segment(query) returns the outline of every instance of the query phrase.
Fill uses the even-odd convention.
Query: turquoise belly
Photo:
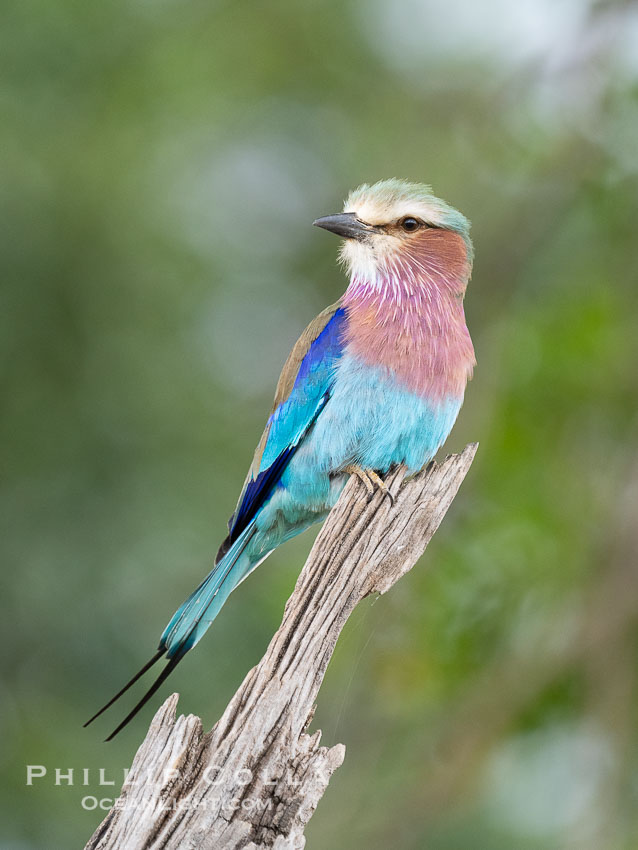
[[[387,373],[378,368],[373,368],[346,354],[337,367],[336,379],[330,399],[284,471],[278,488],[260,513],[257,525],[264,532],[270,530],[268,545],[292,536],[314,522],[322,519],[336,501],[347,477],[339,474],[347,465],[356,464],[385,474],[392,465],[405,464],[411,473],[419,470],[431,459],[447,437],[458,414],[463,399],[450,398],[434,403],[398,386]]]

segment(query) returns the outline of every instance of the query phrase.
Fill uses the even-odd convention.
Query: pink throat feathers
[[[449,398],[462,399],[467,381],[471,378],[475,361],[473,345],[465,321],[463,298],[471,270],[466,243],[460,235],[447,230],[434,229],[426,231],[408,247],[381,261],[373,280],[358,276],[355,269],[343,301],[349,318],[346,339],[348,352],[370,365],[384,368],[407,389],[429,400],[439,402]]]

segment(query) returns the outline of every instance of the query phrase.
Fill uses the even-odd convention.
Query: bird
[[[157,651],[135,676],[84,725],[93,722],[162,658],[167,664],[146,693],[106,740],[110,740],[135,717],[188,652],[201,640],[230,595],[278,546],[328,516],[350,475],[357,475],[369,493],[387,489],[382,478],[395,466],[403,465],[411,475],[426,466],[446,440],[456,420],[475,365],[475,355],[464,312],[464,295],[472,271],[473,253],[469,221],[462,213],[434,195],[430,186],[395,178],[359,186],[347,196],[342,212],[316,219],[313,224],[344,239],[338,255],[350,279],[342,298],[321,312],[306,328],[293,347],[278,380],[272,408],[212,570],[173,615],[162,634]]]

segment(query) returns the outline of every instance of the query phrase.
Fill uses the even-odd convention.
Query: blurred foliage
[[[638,295],[638,16],[633,3],[578,0],[434,4],[428,0],[269,2],[7,0],[0,30],[2,135],[0,255],[4,266],[0,317],[3,379],[1,518],[3,574],[2,847],[31,850],[82,845],[102,815],[82,809],[83,796],[112,797],[152,714],[148,710],[111,745],[101,744],[102,727],[83,731],[80,724],[146,659],[170,614],[207,570],[234,503],[271,400],[279,368],[301,328],[346,285],[334,261],[337,243],[309,226],[316,216],[337,211],[346,192],[360,182],[395,176],[427,182],[472,219],[477,259],[466,308],[480,363],[447,451],[480,440],[478,460],[422,563],[388,595],[357,610],[340,643],[320,697],[316,722],[326,742],[345,741],[349,751],[308,829],[308,847],[516,850],[625,850],[638,846],[638,733],[636,712]],[[272,635],[311,541],[308,534],[288,545],[234,595],[205,641],[172,677],[182,708],[213,723]],[[50,775],[26,787],[26,764],[46,765]],[[75,768],[75,785],[55,785],[54,768]],[[116,786],[99,786],[99,768]]]

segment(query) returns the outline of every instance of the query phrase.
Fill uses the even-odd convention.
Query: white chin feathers
[[[396,241],[393,237],[387,236],[383,237],[376,237],[372,240],[360,241],[353,239],[345,239],[340,249],[339,256],[339,261],[344,264],[351,278],[355,278],[374,284],[378,279],[379,273],[386,270],[398,247],[392,243]]]

